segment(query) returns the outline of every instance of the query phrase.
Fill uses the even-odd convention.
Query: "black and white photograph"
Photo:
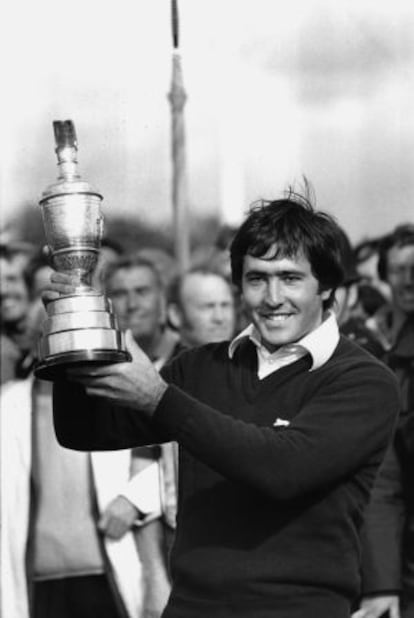
[[[408,0],[119,0],[75,0],[63,4],[49,0],[5,0],[0,11],[2,68],[0,204],[0,617],[12,618],[414,618],[414,4]]]

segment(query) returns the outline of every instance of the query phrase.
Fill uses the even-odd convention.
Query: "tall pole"
[[[171,145],[172,167],[172,192],[174,247],[174,251],[180,273],[185,272],[189,266],[189,226],[187,206],[187,191],[184,110],[187,96],[184,88],[181,63],[181,57],[179,51],[179,18],[177,0],[172,0],[171,7],[172,38],[173,42],[172,73],[171,87],[168,97],[171,107]]]

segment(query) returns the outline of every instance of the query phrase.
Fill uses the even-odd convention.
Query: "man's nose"
[[[283,301],[283,291],[281,282],[277,279],[269,279],[267,283],[266,292],[266,302],[271,305],[275,306],[279,304]]]
[[[218,305],[216,306],[214,306],[212,314],[213,320],[214,322],[219,323],[223,322],[224,317],[224,313],[223,308]]]
[[[136,309],[139,305],[139,298],[137,294],[133,292],[129,292],[127,296],[127,308],[130,310]]]
[[[414,285],[414,265],[406,265],[405,267],[401,269],[400,274],[400,279],[401,283],[405,286],[410,286],[410,287]]]
[[[13,283],[12,285],[9,281],[5,280],[6,281],[1,281],[0,286],[0,288],[2,296],[6,296],[6,295],[10,294],[13,289]]]

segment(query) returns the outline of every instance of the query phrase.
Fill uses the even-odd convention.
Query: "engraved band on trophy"
[[[41,379],[57,380],[67,366],[76,363],[111,363],[132,360],[125,346],[124,335],[120,330],[109,299],[91,286],[91,278],[97,262],[103,230],[103,217],[100,211],[102,196],[80,177],[77,168],[77,143],[75,129],[71,120],[53,122],[59,171],[58,179],[44,191],[39,203],[52,265],[55,270],[73,275],[78,279],[74,294],[61,296],[47,304],[47,318],[44,323],[38,345],[38,361],[34,374]]]

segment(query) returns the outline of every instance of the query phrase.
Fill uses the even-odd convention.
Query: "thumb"
[[[131,355],[133,361],[142,358],[143,352],[133,337],[132,332],[129,328],[125,332],[125,341],[126,347],[128,351]]]

